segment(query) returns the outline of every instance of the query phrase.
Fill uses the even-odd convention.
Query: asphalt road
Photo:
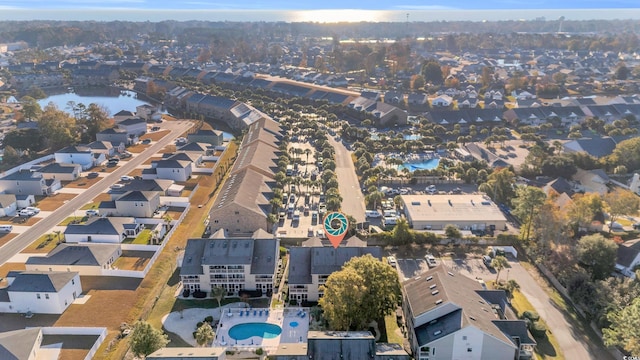
[[[163,130],[169,129],[172,131],[157,142],[153,143],[149,148],[125,162],[123,161],[117,169],[99,181],[82,193],[70,200],[48,216],[41,220],[0,248],[0,264],[3,264],[51,229],[68,217],[72,215],[74,211],[91,201],[99,194],[103,192],[113,184],[119,180],[121,176],[126,175],[149,158],[169,144],[186,131],[193,125],[187,121],[165,121],[162,126]]]
[[[534,307],[542,319],[547,323],[549,330],[553,332],[566,359],[612,359],[611,355],[595,344],[591,344],[588,337],[579,329],[573,326],[567,319],[568,315],[559,310],[554,303],[532,275],[516,261],[509,259],[510,268],[502,270],[500,274],[500,280],[515,279],[520,286],[520,290]],[[496,281],[496,270],[490,270],[486,268],[480,259],[471,259],[461,260],[457,259],[453,261],[445,261],[446,266],[470,278],[480,278],[486,281],[491,280]]]
[[[364,222],[366,218],[365,215],[365,208],[364,199],[351,157],[351,152],[344,146],[342,142],[338,142],[329,135],[328,140],[335,150],[336,162],[336,174],[338,179],[340,195],[343,197],[342,206],[342,212],[355,218],[357,222]]]

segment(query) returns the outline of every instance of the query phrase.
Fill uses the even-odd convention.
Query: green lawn
[[[385,322],[385,326],[387,338],[387,342],[392,343],[396,343],[402,345],[404,340],[403,337],[398,334],[399,328],[397,324],[395,312],[393,314],[386,316],[384,320]]]
[[[131,241],[127,241],[131,239],[129,238],[122,242],[125,243],[138,244],[145,245],[150,244],[150,239],[151,239],[153,235],[150,229],[144,229],[144,230],[140,232],[136,238]]]
[[[537,345],[535,348],[535,352],[540,359],[556,359],[558,360],[565,359],[555,337],[548,329],[546,339],[536,339]],[[511,304],[519,318],[526,311],[532,311],[536,312],[536,310],[521,292],[516,290],[513,295]],[[539,321],[548,328],[545,322],[541,318]]]
[[[68,217],[60,223],[59,222],[58,226],[66,226],[75,221],[78,223],[82,223],[86,222],[87,217],[83,216],[70,216],[72,217]]]
[[[94,202],[86,204],[79,209],[81,210],[98,209],[99,205],[99,203],[97,202]]]

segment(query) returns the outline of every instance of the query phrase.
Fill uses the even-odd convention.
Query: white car
[[[113,184],[112,186],[111,184],[111,189],[120,189],[124,188],[125,185],[123,184]]]
[[[396,265],[396,260],[394,256],[389,256],[387,257],[387,261],[391,266],[395,267]]]
[[[135,178],[131,176],[125,175],[126,176],[121,176],[120,180],[123,181],[131,181],[135,179]]]
[[[367,218],[379,218],[382,216],[380,212],[377,210],[366,210],[365,214]]]
[[[90,209],[86,211],[86,216],[90,217],[95,216],[99,216],[99,210],[95,209]]]
[[[38,214],[41,210],[39,208],[35,207],[26,207],[25,210],[31,211],[35,213],[33,214]]]
[[[430,194],[436,194],[438,192],[436,187],[434,186],[436,185],[428,185],[430,186],[426,187],[425,191]]]
[[[36,213],[33,211],[25,209],[23,209],[18,212],[18,216],[23,217],[30,217],[35,215]]]

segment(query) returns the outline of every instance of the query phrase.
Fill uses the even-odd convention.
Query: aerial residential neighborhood
[[[17,21],[0,25],[0,359],[276,359],[431,360],[438,359],[627,359],[638,355],[640,292],[640,63],[637,20],[508,20],[499,31],[493,22],[411,22],[402,23],[236,22],[199,21],[57,22]],[[619,35],[594,29],[621,28]]]

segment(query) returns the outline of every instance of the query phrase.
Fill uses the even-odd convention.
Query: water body
[[[397,22],[476,21],[532,20],[539,18],[555,20],[562,16],[569,20],[589,20],[640,19],[640,10],[635,2],[608,3],[602,1],[602,7],[609,7],[599,9],[594,6],[589,8],[583,3],[575,5],[559,3],[549,9],[474,9],[470,10],[443,8],[434,8],[391,10],[360,10],[338,9],[308,10],[244,10],[212,9],[152,9],[126,8],[116,9],[103,7],[99,9],[91,8],[55,9],[22,9],[18,7],[0,8],[0,20],[84,20],[107,21],[151,21],[155,22],[168,20],[181,21],[199,20],[203,21],[260,22],[315,22],[324,23],[347,22]],[[525,6],[518,2],[517,6]],[[482,6],[483,2],[476,2]]]

